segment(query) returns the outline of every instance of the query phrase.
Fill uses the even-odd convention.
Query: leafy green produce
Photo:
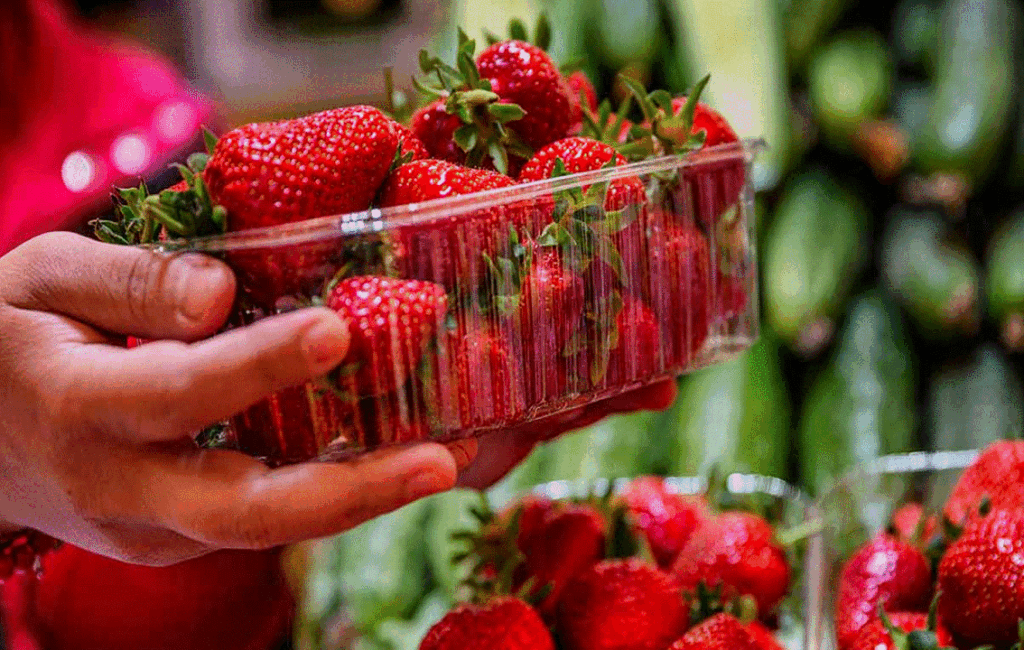
[[[901,63],[930,70],[934,69],[936,53],[938,45],[941,17],[941,7],[934,0],[901,0],[893,11],[892,42],[894,55]]]
[[[1010,349],[1018,352],[1024,345],[1024,212],[1019,211],[1005,223],[1003,227],[991,240],[985,267],[985,284],[988,312],[989,316],[1000,325],[1003,343]]]
[[[455,565],[451,560],[453,556],[466,550],[466,544],[452,539],[452,533],[465,530],[474,530],[480,523],[470,514],[470,508],[480,504],[480,495],[477,491],[460,489],[430,497],[430,511],[426,521],[425,533],[426,553],[432,577],[439,587],[439,593],[447,597],[450,602],[455,602],[459,585],[470,574],[466,564]]]
[[[851,0],[790,0],[785,12],[785,30],[787,55],[791,68],[795,71],[801,70],[828,32],[851,4]]]
[[[659,50],[662,33],[659,6],[657,0],[592,0],[592,19],[585,24],[595,49],[606,64],[615,70],[634,63],[651,64]]]
[[[829,487],[834,479],[855,465],[885,454],[911,450],[914,444],[915,421],[915,372],[901,312],[876,288],[860,296],[851,303],[848,317],[830,362],[815,379],[808,392],[799,424],[801,485],[812,494],[820,494]]]

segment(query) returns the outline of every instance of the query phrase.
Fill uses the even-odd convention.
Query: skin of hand
[[[675,397],[675,382],[669,380],[510,430],[442,445],[431,443],[374,452],[343,463],[309,463],[273,469],[236,451],[199,449],[190,438],[195,431],[235,413],[272,392],[324,374],[343,360],[348,348],[348,328],[333,311],[311,308],[267,318],[247,327],[216,334],[227,319],[235,294],[235,277],[223,263],[200,254],[166,255],[131,247],[112,246],[63,232],[37,236],[0,259],[0,385],[0,533],[29,526],[85,549],[129,562],[162,566],[224,548],[262,549],[334,534],[417,499],[460,485],[482,489],[500,479],[539,443],[614,413],[666,408]],[[158,340],[132,350],[123,346],[126,335]]]

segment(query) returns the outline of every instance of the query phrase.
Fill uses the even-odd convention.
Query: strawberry
[[[671,570],[686,591],[695,592],[701,583],[712,589],[722,588],[722,599],[729,600],[746,595],[756,600],[758,616],[763,619],[768,617],[789,590],[790,570],[785,551],[775,542],[772,527],[763,519],[751,513],[731,511],[708,518],[695,530],[681,550]]]
[[[754,641],[757,647],[761,650],[787,650],[776,638],[773,632],[766,626],[758,620],[753,620],[746,624],[745,629]]]
[[[993,443],[984,449],[972,464],[962,473],[945,504],[944,515],[949,521],[958,526],[977,517],[983,500],[987,499],[993,508],[1018,507],[1024,502],[1024,441],[1007,440]]]
[[[402,154],[409,156],[408,161],[424,159],[431,157],[431,154],[420,137],[410,128],[396,122],[394,126],[399,138],[399,148]]]
[[[932,537],[936,530],[936,518],[932,516],[926,516],[923,506],[919,503],[910,502],[904,504],[893,513],[890,524],[890,530],[897,538],[907,543],[916,545],[927,544]]]
[[[858,633],[870,622],[877,619],[877,607],[880,602],[888,611],[926,611],[931,598],[931,573],[928,560],[920,550],[886,533],[880,533],[853,553],[843,566],[840,574],[836,601],[835,620],[839,649],[844,650],[850,648]]]
[[[850,646],[851,650],[896,650],[900,648],[932,647],[925,645],[906,645],[906,639],[903,645],[897,646],[890,631],[881,619],[877,618],[868,624],[858,633]],[[928,614],[919,612],[895,612],[885,614],[894,628],[908,635],[915,632],[919,633],[929,630]],[[941,622],[937,622],[935,629],[931,632],[935,638],[935,649],[954,646],[951,634]]]
[[[695,134],[702,130],[705,132],[704,147],[710,147],[735,142],[739,139],[735,132],[726,120],[719,113],[703,102],[697,101],[695,108],[691,132]],[[673,98],[672,103],[673,112],[678,115],[683,109],[687,101],[687,96]]]
[[[687,612],[677,584],[669,575],[636,558],[603,560],[581,573],[565,588],[558,610],[558,626],[560,642],[566,650],[662,650],[685,630],[687,623]]]
[[[584,121],[583,112],[588,111],[593,114],[598,110],[597,95],[593,85],[584,72],[580,71],[575,71],[565,78],[569,95],[572,101],[571,112],[573,125],[570,129],[570,133],[579,133]]]
[[[550,633],[534,609],[521,600],[508,596],[491,598],[483,604],[461,604],[449,612],[429,630],[419,646],[421,650],[554,650],[554,643]]]
[[[537,149],[568,135],[572,125],[572,99],[557,67],[546,53],[540,47],[518,40],[509,40],[496,43],[483,50],[476,59],[476,65],[480,75],[490,81],[492,91],[505,101],[518,105],[526,114],[520,119],[509,123],[509,127],[531,148]]]
[[[363,210],[368,208],[387,174],[400,140],[394,122],[376,109],[368,106],[351,106],[326,111],[291,120],[244,125],[220,137],[202,175],[213,201],[227,209],[229,231],[238,231]]]
[[[445,99],[438,99],[417,110],[413,115],[411,121],[411,130],[425,147],[431,157],[459,164],[464,164],[466,160],[466,153],[456,143],[453,137],[455,131],[464,124],[457,115],[447,112]]]
[[[517,544],[525,559],[516,572],[515,587],[520,587],[532,579],[535,593],[541,590],[548,590],[547,595],[537,604],[537,608],[546,621],[554,620],[557,606],[568,583],[577,576],[604,558],[607,525],[603,517],[590,505],[563,503],[548,511],[540,522],[534,526],[523,526],[517,538]]]
[[[524,166],[519,175],[519,181],[523,183],[551,178],[556,166],[556,161],[561,160],[565,173],[570,174],[598,170],[609,165],[618,166],[625,164],[627,160],[617,153],[610,145],[585,137],[574,136],[555,141],[539,150]],[[630,176],[611,181],[608,186],[604,206],[606,210],[620,210],[629,206],[641,205],[647,201],[643,184],[638,177]]]
[[[404,254],[401,276],[438,282],[454,290],[478,286],[489,270],[482,253],[494,258],[505,252],[509,239],[509,227],[522,228],[526,225],[530,212],[528,204],[512,203],[432,221],[428,226],[414,224],[401,228],[398,235]],[[381,191],[381,207],[397,206],[512,186],[513,180],[497,172],[464,167],[446,161],[427,159],[402,165],[392,172]]]
[[[39,624],[44,647],[53,650],[110,650],[147,649],[201,650],[209,648],[260,650],[280,644],[288,634],[294,605],[280,562],[280,550],[254,552],[235,550],[219,551],[167,567],[149,567],[124,563],[66,544],[43,559],[43,574],[37,585],[35,618]]]
[[[325,303],[348,322],[351,336],[349,351],[336,374],[339,386],[350,394],[360,396],[390,393],[403,384],[420,362],[427,345],[438,331],[447,310],[447,297],[442,287],[428,282],[371,276],[362,276],[340,280],[331,291]]]
[[[759,644],[744,625],[735,617],[726,613],[719,613],[692,628],[668,648],[668,650],[763,650],[763,646]]]
[[[426,408],[436,411],[432,414],[448,428],[461,429],[496,425],[514,420],[526,410],[526,392],[522,356],[513,350],[508,335],[500,333],[497,328],[481,320],[459,322],[457,328],[445,334],[443,353],[438,356],[434,385],[437,397],[428,401]],[[452,410],[443,412],[436,412],[441,406]]]
[[[651,215],[648,224],[650,257],[649,261],[650,287],[679,287],[673,291],[650,291],[649,304],[657,319],[664,324],[664,334],[669,363],[676,367],[689,365],[706,340],[710,326],[710,265],[707,239],[697,228],[681,227],[666,222],[668,218],[659,212]]]
[[[679,552],[695,529],[708,515],[707,505],[702,497],[681,495],[668,491],[662,477],[644,476],[632,480],[623,492],[622,497],[629,511],[636,529],[644,534],[658,564],[663,568],[670,568]]]
[[[1024,562],[1024,511],[1018,502],[1013,509],[993,509],[986,516],[972,520],[944,554],[938,566],[939,616],[954,634],[976,644],[1010,644],[1018,639],[1018,620],[1024,618],[1024,583],[1021,579]]]
[[[641,301],[635,298],[628,297],[616,318],[615,334],[618,339],[612,344],[607,361],[607,372],[593,375],[603,374],[607,386],[617,386],[649,378],[653,375],[659,374],[665,367],[663,356],[664,350],[661,327],[654,313]]]

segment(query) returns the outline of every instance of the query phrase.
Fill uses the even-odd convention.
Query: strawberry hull
[[[222,257],[236,272],[240,289],[235,325],[309,304],[345,305],[345,317],[358,331],[348,357],[327,378],[269,396],[232,420],[233,437],[241,450],[276,466],[316,459],[339,459],[381,447],[425,440],[445,441],[518,427],[730,358],[749,347],[758,336],[751,164],[762,144],[754,141],[721,145],[683,156],[669,156],[522,184],[424,159],[395,168],[380,192],[384,208],[162,245],[165,249],[198,251]],[[386,297],[364,290],[341,302],[333,292],[350,285],[392,287]],[[458,191],[445,177],[467,180]]]

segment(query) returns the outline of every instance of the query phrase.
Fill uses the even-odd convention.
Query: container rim
[[[341,236],[369,234],[462,216],[469,213],[520,201],[529,201],[551,193],[598,182],[606,182],[626,177],[684,169],[700,165],[739,160],[747,165],[768,148],[762,138],[750,138],[679,155],[668,155],[607,169],[585,172],[485,191],[382,209],[377,208],[341,215],[325,216],[299,222],[191,239],[147,244],[141,247],[163,252],[195,251],[212,253],[303,244]]]

